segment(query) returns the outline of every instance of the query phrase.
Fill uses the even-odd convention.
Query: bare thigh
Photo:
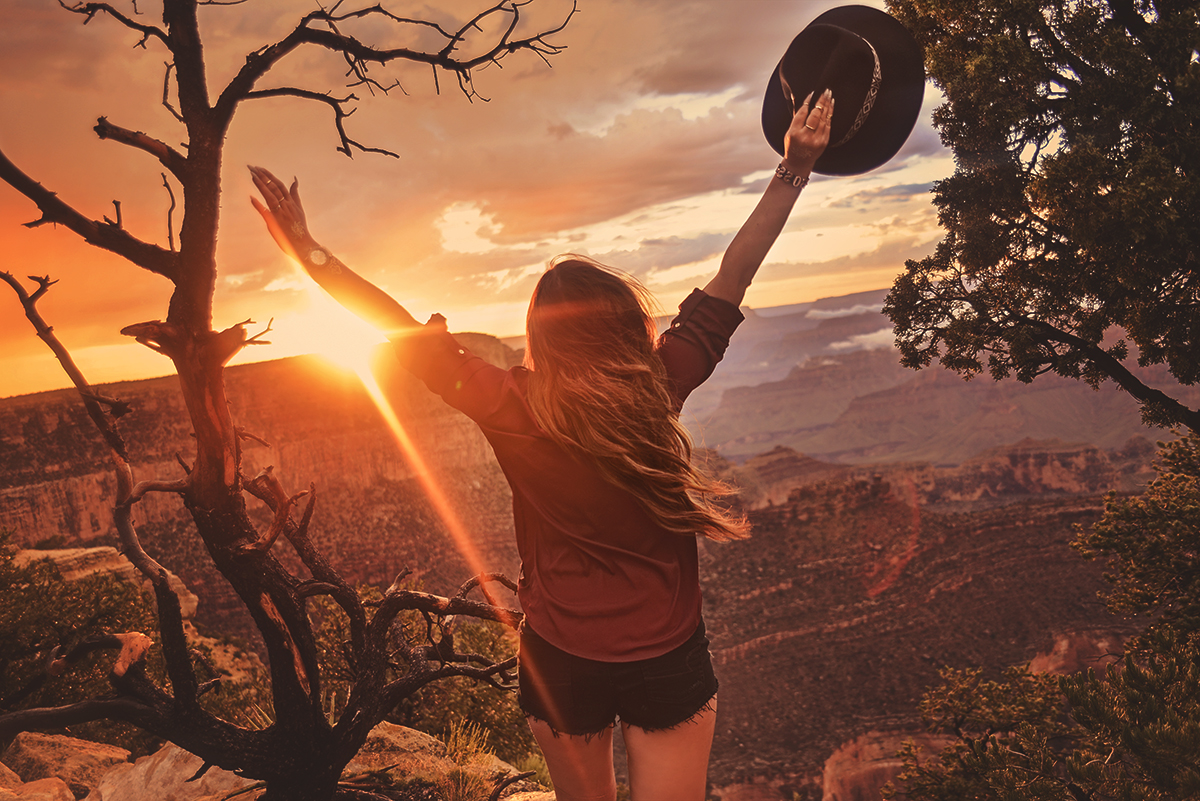
[[[613,764],[613,730],[611,726],[598,734],[588,736],[560,734],[556,736],[548,723],[533,717],[527,717],[530,727],[545,758],[554,786],[556,801],[616,801],[616,787]]]
[[[632,797],[633,801],[704,801],[707,782],[707,768],[715,727],[717,700],[715,695],[708,706],[691,719],[670,729],[649,731],[622,723],[622,730],[626,745]]]

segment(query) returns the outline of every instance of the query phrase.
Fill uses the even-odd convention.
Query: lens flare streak
[[[443,490],[427,466],[418,448],[395,413],[374,376],[368,368],[363,367],[355,370],[372,400],[376,405],[413,470],[426,495],[449,532],[459,553],[466,562],[473,576],[485,572],[484,563],[470,536]]]

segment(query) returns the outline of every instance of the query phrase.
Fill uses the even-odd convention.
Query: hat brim
[[[850,30],[870,43],[878,55],[881,75],[880,86],[875,104],[861,127],[850,141],[839,147],[829,147],[815,163],[814,172],[830,175],[851,175],[864,173],[883,165],[897,153],[909,136],[920,113],[925,85],[924,59],[920,46],[901,23],[884,12],[869,6],[852,5],[835,8],[820,15],[811,24],[830,24]],[[778,64],[768,80],[762,111],[762,127],[768,142],[777,153],[784,155],[784,138],[792,120],[793,113],[782,85]]]

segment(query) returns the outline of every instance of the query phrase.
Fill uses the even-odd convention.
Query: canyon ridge
[[[745,542],[701,545],[706,617],[721,681],[719,722],[710,775],[714,795],[728,801],[875,797],[902,739],[922,734],[917,704],[942,667],[985,666],[992,674],[1019,662],[1059,673],[1095,665],[1134,629],[1129,622],[1108,616],[1096,598],[1104,566],[1085,562],[1068,546],[1076,531],[1100,516],[1105,492],[1136,493],[1149,476],[1155,441],[1171,433],[1142,427],[1134,401],[1108,384],[1096,392],[1082,383],[1046,376],[1028,385],[979,377],[967,382],[936,367],[914,373],[899,366],[880,307],[883,291],[747,313],[725,361],[685,407],[684,418],[710,467],[738,487],[755,535]],[[313,539],[350,581],[386,586],[405,568],[431,592],[452,593],[471,573],[455,536],[470,538],[487,569],[517,575],[509,490],[485,440],[471,423],[402,371],[382,352],[376,360],[376,376],[419,459],[405,451],[357,377],[310,356],[228,368],[226,380],[236,422],[249,434],[242,457],[247,476],[271,466],[291,492],[316,485]],[[110,511],[115,484],[104,450],[73,389],[0,399],[0,524],[21,548],[116,545]],[[152,493],[134,511],[144,547],[199,596],[196,625],[255,642],[249,619],[210,564],[177,497]],[[173,377],[106,385],[102,391],[134,406],[121,422],[138,478],[177,478],[191,455],[191,435]],[[519,343],[464,333],[462,343],[502,367],[520,363]],[[1170,386],[1165,370],[1143,369],[1148,384]],[[1172,387],[1186,405],[1200,402],[1193,389]],[[440,488],[445,504],[430,500],[429,485]]]

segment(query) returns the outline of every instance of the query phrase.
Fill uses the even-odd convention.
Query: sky
[[[353,139],[400,155],[341,154],[329,109],[322,103],[284,98],[247,101],[240,107],[226,139],[214,328],[253,319],[252,334],[271,324],[270,345],[246,349],[239,362],[308,353],[361,354],[378,336],[332,303],[275,247],[249,202],[252,186],[245,164],[261,165],[288,179],[297,177],[313,235],[347,264],[397,297],[419,320],[440,311],[454,330],[520,335],[531,288],[549,260],[562,252],[582,253],[639,276],[668,312],[716,271],[722,252],[756,202],[779,159],[761,134],[759,114],[768,77],[793,36],[834,1],[813,0],[578,0],[578,12],[551,42],[565,48],[547,64],[532,53],[518,53],[474,75],[479,98],[467,99],[450,76],[405,63],[375,71],[377,79],[401,87],[373,97],[363,90],[346,127]],[[166,50],[102,15],[87,24],[52,0],[5,0],[5,23],[0,33],[0,148],[17,166],[90,218],[113,217],[119,200],[124,227],[138,237],[167,247],[169,198],[156,160],[92,133],[98,117],[176,145],[184,129],[162,104]],[[951,174],[954,164],[929,122],[940,97],[929,85],[921,118],[901,152],[885,166],[853,178],[814,177],[746,297],[745,305],[760,309],[887,287],[909,259],[927,255],[941,237],[930,192],[933,182]],[[93,384],[168,374],[170,362],[118,333],[128,324],[165,317],[171,284],[54,226],[22,227],[40,215],[33,203],[6,185],[0,185],[0,270],[59,280],[37,306]],[[215,97],[250,52],[285,36],[316,3],[302,0],[248,0],[200,9],[210,92]],[[68,379],[24,317],[14,292],[0,284],[0,397],[69,386]],[[259,83],[259,88],[289,85],[346,95],[344,61],[318,48],[300,48]],[[450,27],[487,6],[478,0],[384,4],[398,15],[436,20]],[[570,10],[570,0],[536,0],[522,10],[530,27],[556,27]],[[419,34],[374,23],[353,32],[365,41],[383,44],[431,44]],[[160,21],[154,0],[138,0],[145,22]],[[112,0],[112,5],[134,16],[130,0]]]

